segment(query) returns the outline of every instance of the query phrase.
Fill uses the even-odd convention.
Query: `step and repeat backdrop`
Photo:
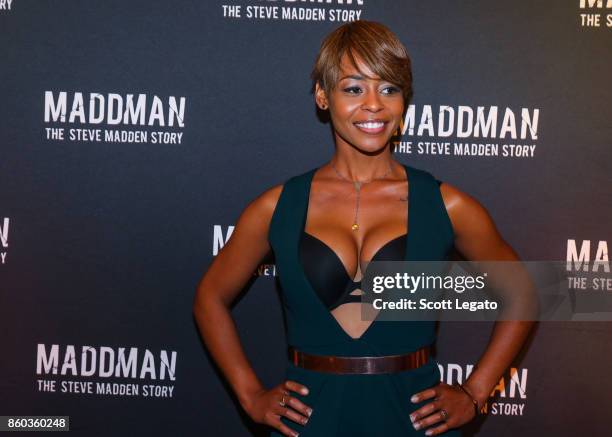
[[[586,261],[607,261],[611,233],[612,95],[612,4],[609,0],[421,1],[368,0],[60,1],[0,0],[0,415],[69,415],[71,433],[84,436],[265,436],[269,430],[250,422],[203,346],[192,316],[192,302],[198,280],[227,240],[243,207],[264,191],[329,160],[335,150],[329,123],[318,118],[308,77],[322,38],[342,23],[360,19],[382,21],[398,35],[412,56],[415,94],[402,125],[402,136],[393,144],[395,160],[427,171],[477,198],[489,211],[502,234],[524,260],[566,260],[570,276],[580,277]],[[465,428],[466,436],[609,435],[612,347],[612,323],[598,321],[540,322],[522,353],[498,382],[480,417]],[[245,349],[260,379],[270,387],[282,382],[286,343],[274,259],[263,261],[232,310]],[[444,382],[464,381],[489,341],[491,323],[441,323],[436,356]]]

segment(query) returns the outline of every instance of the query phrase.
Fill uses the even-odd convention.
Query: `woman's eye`
[[[347,87],[349,88],[345,88],[344,91],[350,94],[354,94],[353,91],[360,91],[360,88],[358,87]]]
[[[391,86],[383,88],[383,94],[388,95],[397,93],[402,91],[397,87],[395,86]],[[361,93],[361,88],[359,87],[353,86],[355,87],[348,87],[344,89],[344,92],[346,92],[350,94],[357,94]]]
[[[401,91],[400,90],[400,89],[396,87],[392,86],[388,87],[387,87],[383,90],[387,91],[386,94],[393,94]]]

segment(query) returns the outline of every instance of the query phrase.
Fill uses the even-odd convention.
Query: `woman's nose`
[[[364,100],[362,105],[362,109],[368,110],[374,112],[376,112],[382,109],[382,102],[378,93],[374,91],[370,91],[364,94]]]

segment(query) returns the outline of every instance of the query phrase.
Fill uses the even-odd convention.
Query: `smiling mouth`
[[[384,131],[386,126],[387,122],[383,121],[368,121],[366,122],[358,122],[354,124],[358,129],[366,133],[371,134],[378,134]]]

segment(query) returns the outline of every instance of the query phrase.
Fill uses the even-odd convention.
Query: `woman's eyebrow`
[[[347,75],[349,76],[345,76],[340,79],[341,80],[349,78],[357,80],[363,80],[364,78],[363,76],[359,75]]]
[[[364,76],[358,74],[354,74],[352,75],[348,75],[343,77],[338,80],[341,81],[348,78],[349,79],[361,80],[365,80]],[[376,77],[374,77],[373,80],[379,81],[383,81],[383,80]]]

